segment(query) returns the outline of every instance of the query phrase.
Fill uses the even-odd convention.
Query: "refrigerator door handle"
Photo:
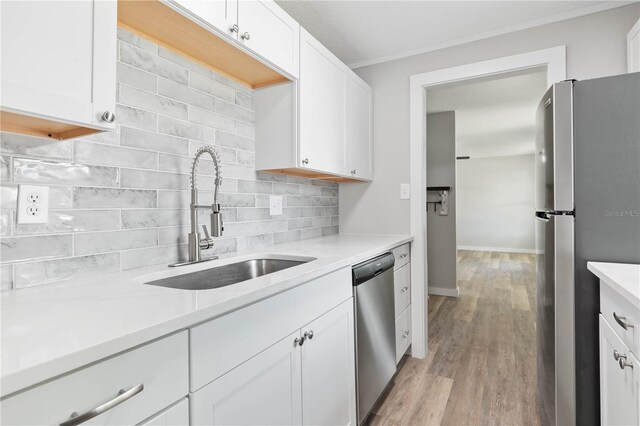
[[[549,215],[547,211],[541,211],[539,210],[535,212],[535,217],[536,219],[546,223],[546,221],[547,223],[550,219]]]

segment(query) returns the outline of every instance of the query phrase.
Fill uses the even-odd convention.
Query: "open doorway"
[[[537,106],[547,87],[546,69],[542,67],[484,78],[431,87],[427,89],[427,229],[428,235],[429,293],[446,296],[458,296],[481,264],[480,259],[487,260],[493,268],[499,268],[500,261],[528,262],[534,252],[535,248],[533,212],[535,208],[534,154],[536,131],[535,115]],[[521,298],[526,294],[523,288],[517,287]]]

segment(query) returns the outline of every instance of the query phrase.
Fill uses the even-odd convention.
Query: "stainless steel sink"
[[[268,258],[252,259],[186,274],[169,277],[147,282],[145,284],[184,290],[204,290],[224,287],[303,264],[316,259],[312,258],[292,257],[290,258]]]

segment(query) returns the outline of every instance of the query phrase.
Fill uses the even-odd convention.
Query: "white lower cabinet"
[[[54,425],[62,424],[76,416],[98,411],[96,416],[87,419],[87,424],[98,425],[130,425],[137,424],[171,405],[188,394],[188,336],[186,330],[173,335],[142,346],[89,366],[2,400],[1,425]],[[122,397],[122,391],[127,393],[125,400],[105,410],[104,405]]]
[[[243,425],[250,424],[273,425],[352,425],[356,424],[355,403],[355,363],[354,346],[353,301],[350,299],[308,324],[191,395],[191,417],[193,425]]]
[[[602,315],[600,315],[600,362],[601,424],[606,425],[639,425],[640,395],[640,363],[612,328]]]
[[[180,402],[155,415],[151,418],[139,424],[139,426],[168,426],[189,425],[189,403],[187,398],[183,398]]]
[[[303,425],[354,425],[358,422],[356,418],[355,387],[355,366],[353,300],[350,299],[303,328],[302,334],[307,336],[302,349]]]
[[[296,332],[270,347],[195,393],[191,397],[191,411],[192,425],[294,425],[302,423],[301,360],[301,351],[294,343],[295,337],[300,337],[300,333]]]

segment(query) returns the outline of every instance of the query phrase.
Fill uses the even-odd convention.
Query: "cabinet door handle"
[[[302,336],[304,337],[298,338],[296,337],[294,341],[294,346],[302,346],[304,343],[306,336]]]
[[[403,293],[407,292],[409,287],[408,286],[404,286],[401,290],[402,294]]]
[[[244,32],[241,36],[242,39],[245,40],[250,40],[250,34],[248,32]]]
[[[409,331],[405,331],[402,336],[403,339],[406,339],[408,336],[410,332]]]
[[[633,368],[633,363],[628,361],[627,360],[626,356],[622,357],[620,357],[620,359],[618,361],[620,368],[623,370],[627,367]]]
[[[238,33],[239,31],[239,26],[237,24],[233,24],[230,28],[230,31],[233,33]]]
[[[74,426],[79,425],[109,410],[126,401],[142,391],[145,385],[141,383],[127,390],[121,389],[116,397],[107,402],[100,405],[81,414],[75,412],[71,414],[70,419],[60,423],[60,426]]]
[[[313,339],[314,335],[314,334],[313,330],[308,331],[310,332],[305,332],[304,334],[304,338],[311,340]]]
[[[406,253],[402,253],[400,256],[400,258],[404,258],[408,256],[407,255]]]
[[[302,163],[302,164],[306,165],[309,164],[309,160],[310,159],[306,158],[301,161]]]
[[[115,120],[115,115],[114,113],[109,111],[106,111],[102,114],[101,119],[103,121],[109,123],[113,123]]]
[[[634,326],[626,322],[626,316],[618,315],[614,312],[613,311],[613,316],[615,320],[623,329],[628,330],[628,328],[634,328]]]
[[[356,169],[352,169],[354,170],[351,170],[351,174],[354,175],[356,174]]]

